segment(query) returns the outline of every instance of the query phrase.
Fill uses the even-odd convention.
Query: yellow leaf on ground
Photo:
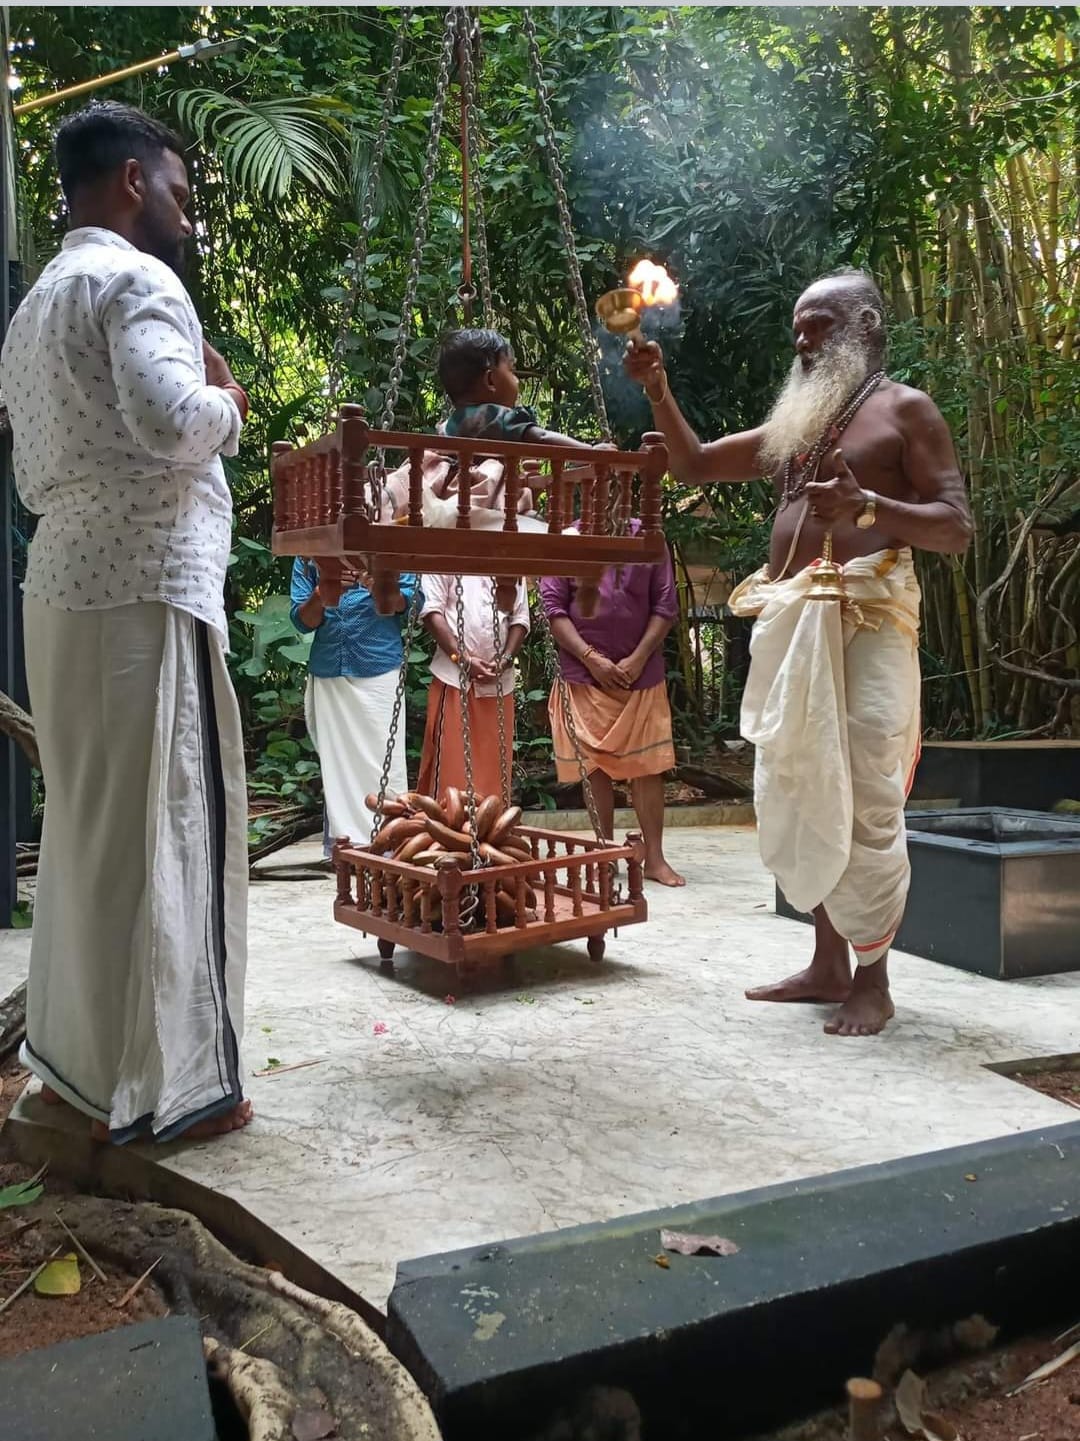
[[[81,1289],[81,1279],[77,1255],[70,1253],[62,1257],[47,1263],[35,1280],[34,1288],[37,1293],[46,1296],[63,1296],[77,1294]]]

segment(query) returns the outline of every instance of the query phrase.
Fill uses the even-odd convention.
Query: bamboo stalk
[[[847,1382],[848,1407],[849,1411],[848,1441],[881,1441],[881,1415],[882,1387],[872,1379],[854,1378]]]

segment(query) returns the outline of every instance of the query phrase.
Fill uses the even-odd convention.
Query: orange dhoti
[[[565,683],[580,750],[588,773],[599,770],[614,780],[623,781],[662,773],[675,766],[671,715],[665,684],[613,696],[592,685]],[[565,783],[579,780],[578,764],[561,705],[560,688],[555,686],[548,701],[558,781]]]
[[[464,744],[464,722],[461,690],[433,676],[428,694],[427,715],[420,771],[416,787],[420,793],[437,797],[448,785],[464,791],[466,787]],[[468,694],[468,714],[472,746],[473,784],[477,797],[502,793],[504,773],[508,781],[512,771],[514,724],[514,696],[510,694],[503,697],[505,748],[503,756],[504,772],[500,773],[498,712],[499,697],[478,697],[471,688]]]

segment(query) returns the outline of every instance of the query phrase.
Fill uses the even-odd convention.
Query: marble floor
[[[530,955],[453,1000],[454,972],[414,956],[401,957],[395,978],[380,975],[374,943],[330,921],[331,881],[264,880],[252,886],[247,1061],[256,1071],[277,1060],[282,1069],[250,1081],[258,1120],[240,1136],[159,1154],[161,1162],[231,1194],[377,1305],[385,1304],[398,1259],[585,1222],[1068,1121],[1076,1112],[985,1069],[984,1064],[1080,1050],[1080,975],[1004,984],[899,955],[894,965],[898,1019],[883,1037],[863,1042],[826,1038],[819,1009],[753,1006],[743,1000],[743,987],[786,973],[805,959],[809,931],[772,915],[770,889],[749,828],[672,831],[669,854],[689,878],[685,892],[649,887],[652,920],[611,940],[602,966],[589,964],[582,943]],[[11,988],[26,968],[27,934],[0,932],[0,987]]]

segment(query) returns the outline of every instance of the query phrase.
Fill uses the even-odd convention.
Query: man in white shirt
[[[56,133],[56,155],[72,228],[11,321],[0,364],[0,382],[12,421],[16,482],[25,505],[40,517],[30,548],[25,587],[26,667],[47,795],[32,943],[24,1060],[43,1081],[45,1100],[66,1102],[88,1115],[98,1139],[202,1137],[238,1129],[252,1116],[239,1076],[246,936],[246,799],[241,722],[225,662],[224,577],[230,549],[231,501],[219,456],[236,454],[248,400],[221,357],[206,344],[191,300],[177,273],[190,234],[188,181],[179,139],[137,109],[107,102],[65,119]]]

